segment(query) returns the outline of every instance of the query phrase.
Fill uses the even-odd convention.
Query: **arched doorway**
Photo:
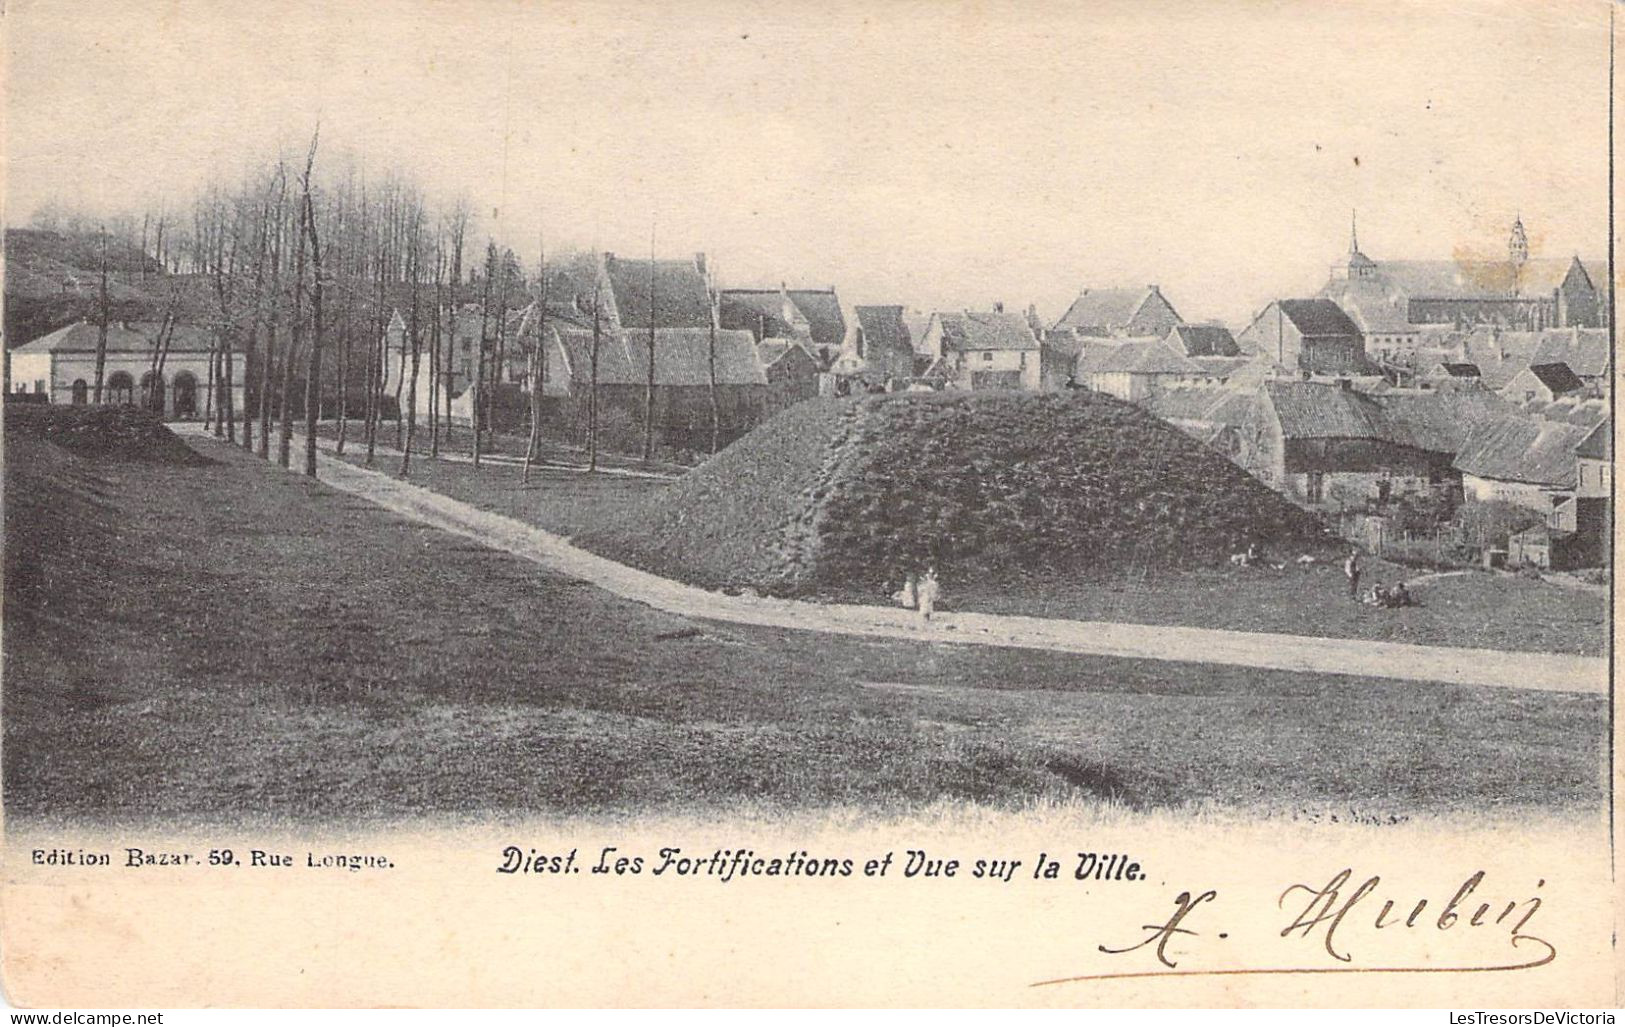
[[[88,398],[88,387],[87,382],[83,379],[76,379],[71,386],[71,401],[73,405],[86,405]]]
[[[191,419],[197,417],[197,379],[191,372],[183,371],[176,374],[173,383],[173,415],[178,418]]]
[[[141,379],[142,408],[161,415],[164,413],[165,383],[162,375],[151,371],[144,373]]]
[[[128,372],[119,371],[114,373],[107,379],[104,390],[104,399],[108,404],[117,405],[132,405],[134,401],[134,380]]]

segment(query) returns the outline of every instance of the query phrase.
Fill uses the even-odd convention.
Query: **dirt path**
[[[513,554],[618,595],[681,616],[788,629],[933,642],[1031,648],[1094,655],[1228,665],[1456,684],[1598,694],[1607,691],[1607,663],[1604,659],[1569,655],[1444,647],[1186,627],[1081,621],[978,613],[943,613],[926,625],[910,610],[723,595],[656,576],[577,548],[558,535],[324,454],[319,455],[319,475],[326,484],[401,515]]]

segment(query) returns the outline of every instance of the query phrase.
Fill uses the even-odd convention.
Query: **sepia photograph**
[[[3,984],[25,1008],[253,1006],[1334,1006],[1592,1008],[1619,1005],[1613,867],[1614,5],[1605,1],[1055,3],[1045,0],[568,2],[13,0],[4,6]],[[525,972],[557,951],[569,974]]]

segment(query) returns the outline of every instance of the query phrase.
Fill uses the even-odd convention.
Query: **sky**
[[[480,214],[479,227],[533,261],[543,233],[550,249],[599,248],[634,255],[706,253],[725,285],[838,286],[844,301],[940,309],[1027,306],[1054,319],[1082,287],[1158,285],[1187,320],[1222,319],[1238,327],[1274,296],[1313,294],[1347,250],[1351,210],[1358,210],[1360,248],[1376,260],[1503,252],[1510,221],[1521,214],[1539,256],[1603,255],[1607,242],[1608,5],[1604,0],[1104,2],[674,0],[663,4],[511,0],[288,0],[249,5],[175,0],[11,0],[6,9],[5,223],[21,225],[46,201],[99,215],[181,205],[200,184],[281,149],[300,153],[319,120],[325,160],[345,152],[373,167],[406,166],[438,197],[468,196]]]

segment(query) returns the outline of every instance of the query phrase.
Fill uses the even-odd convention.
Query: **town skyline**
[[[1047,321],[1082,289],[1159,285],[1187,319],[1241,324],[1276,295],[1313,294],[1347,248],[1350,209],[1358,209],[1362,250],[1378,259],[1500,254],[1514,216],[1524,219],[1534,256],[1598,259],[1606,245],[1606,120],[1574,120],[1575,97],[1607,94],[1606,5],[1579,3],[1536,19],[1500,17],[1504,3],[1394,5],[1381,67],[1322,59],[1327,37],[1371,42],[1369,11],[1326,12],[1305,4],[1174,9],[1156,46],[1128,38],[1145,11],[1111,3],[1082,20],[1047,5],[831,7],[827,26],[798,28],[760,4],[678,5],[634,24],[594,5],[561,14],[477,4],[451,12],[398,0],[388,17],[364,24],[358,8],[291,7],[288,17],[264,26],[224,10],[175,19],[169,45],[188,74],[153,74],[164,55],[125,42],[151,5],[93,18],[20,4],[10,58],[8,224],[23,225],[48,202],[97,217],[184,204],[191,189],[278,148],[297,154],[318,122],[338,154],[413,171],[439,200],[466,195],[479,212],[479,237],[495,236],[530,264],[544,230],[550,249],[608,250],[631,256],[669,256],[705,251],[727,286],[837,287],[847,303],[900,303],[920,310],[1036,306]],[[1317,38],[1304,52],[1248,58],[1247,42],[1279,43],[1306,31]],[[85,77],[49,57],[64,52],[96,54],[101,75]],[[1497,114],[1515,91],[1521,118],[1510,124]],[[492,50],[458,44],[483,37],[505,41]],[[1250,60],[1262,77],[1235,73]]]

